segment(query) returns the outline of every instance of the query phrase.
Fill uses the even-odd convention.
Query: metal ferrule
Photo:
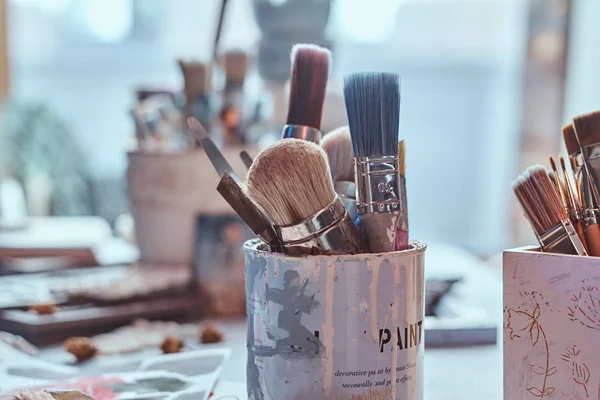
[[[358,231],[356,226],[349,216],[340,197],[336,196],[330,204],[312,216],[297,224],[284,226],[275,226],[276,233],[281,240],[284,251],[289,254],[353,254],[366,252],[367,248]]]
[[[537,236],[544,252],[579,255],[587,255],[587,252],[575,230],[571,222],[567,218],[547,232],[539,236]]]
[[[319,144],[322,136],[322,132],[315,128],[307,126],[299,125],[284,125],[282,129],[282,139],[292,138],[304,140],[312,142]]]
[[[589,189],[589,184],[587,178],[584,177],[585,171],[583,167],[583,157],[580,151],[574,153],[569,155],[570,163],[572,167],[572,171],[574,179],[575,187],[576,194],[579,199],[579,203],[585,208],[587,204],[591,204],[588,202],[592,197],[591,191]],[[578,203],[577,208],[580,208]],[[578,214],[582,214],[579,211]],[[578,216],[581,218],[581,215]]]
[[[590,226],[588,225],[598,224],[600,220],[600,211],[596,208],[588,208],[584,210],[583,214],[583,218],[584,226]]]
[[[355,182],[345,181],[338,181],[334,183],[334,187],[335,191],[341,199],[350,217],[354,221],[358,221],[358,213],[356,203],[356,187]]]
[[[368,213],[384,213],[399,212],[401,209],[401,204],[399,188],[398,156],[382,156],[380,157],[361,157],[355,158],[356,194],[358,214],[361,215]]]

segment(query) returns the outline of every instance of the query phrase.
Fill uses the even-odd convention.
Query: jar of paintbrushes
[[[247,169],[239,155],[242,151],[250,159],[258,153],[258,148],[245,138],[255,121],[249,117],[220,118],[223,113],[220,105],[227,105],[229,113],[235,112],[240,103],[228,103],[221,100],[221,93],[210,88],[210,66],[204,62],[178,60],[184,79],[184,89],[181,94],[148,93],[139,101],[131,112],[136,126],[137,147],[128,153],[128,188],[132,211],[135,221],[137,243],[140,249],[142,262],[165,264],[186,264],[195,269],[201,293],[203,313],[213,316],[232,315],[242,316],[245,312],[244,281],[242,243],[253,234],[217,192],[207,189],[217,187],[220,178],[212,170],[204,149],[197,146],[184,122],[186,117],[198,118],[211,128],[211,135],[238,172]],[[247,55],[238,54],[226,56],[228,68],[225,72],[227,93],[236,92],[235,100],[243,98],[244,75],[249,61]]]
[[[424,242],[408,241],[404,193],[398,149],[400,89],[398,76],[390,73],[353,74],[345,78],[344,93],[349,124],[323,136],[320,127],[322,107],[331,59],[329,51],[315,46],[300,45],[293,48],[290,98],[288,118],[278,141],[264,149],[252,160],[245,180],[238,177],[197,120],[191,119],[187,122],[222,178],[217,189],[258,237],[244,243],[248,339],[247,387],[250,399],[339,399],[344,398],[423,399],[424,315]]]
[[[559,164],[550,156],[550,170],[541,165],[529,167],[513,184],[513,190],[526,218],[530,223],[539,245],[505,251],[503,264],[504,274],[504,398],[597,398],[600,394],[600,277],[598,270],[600,251],[600,229],[598,224],[600,197],[600,165],[598,156],[600,145],[600,111],[576,116],[562,131],[569,158],[559,157]]]

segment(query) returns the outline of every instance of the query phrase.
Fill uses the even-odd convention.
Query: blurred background
[[[593,72],[599,64],[598,56],[586,51],[588,42],[598,37],[592,18],[598,7],[593,0],[552,1],[532,16],[535,2],[512,0],[378,0],[366,3],[351,0],[313,1],[306,3],[326,21],[326,30],[313,41],[328,42],[334,53],[331,97],[340,96],[342,75],[356,71],[375,70],[400,72],[402,79],[401,137],[406,138],[411,228],[417,238],[447,242],[485,256],[524,241],[518,232],[509,184],[531,151],[552,149],[560,144],[560,126],[567,116],[595,108],[599,80]],[[210,58],[220,1],[213,0],[5,0],[6,22],[3,49],[3,97],[21,109],[42,107],[69,132],[68,147],[78,148],[70,162],[73,168],[84,170],[89,193],[73,192],[85,198],[67,199],[52,209],[57,214],[98,214],[113,224],[117,215],[127,210],[127,199],[122,182],[127,166],[126,151],[134,126],[128,112],[134,100],[133,91],[141,87],[181,89],[183,79],[174,59],[181,57]],[[260,16],[255,14],[262,1],[230,0],[219,49],[242,48],[255,56],[246,85],[267,88],[272,81],[285,80],[289,65],[268,53],[279,49],[287,55],[290,45],[275,37],[261,37]],[[527,63],[544,62],[559,66],[568,59],[568,69],[527,75]],[[542,80],[547,96],[539,95],[535,109],[529,109],[525,100],[537,90],[529,81]],[[343,106],[335,110],[325,113],[324,124],[328,128],[344,123]],[[535,113],[538,133],[524,129],[524,110]],[[528,47],[533,40],[538,48],[537,61],[528,59]],[[289,40],[311,40],[304,31]],[[273,115],[273,125],[283,122],[282,115]],[[3,170],[12,167],[5,162],[11,157],[2,157]],[[542,29],[537,38],[531,36],[537,25]],[[572,22],[568,32],[565,23],[568,13]],[[62,146],[58,140],[50,140],[57,147]]]
[[[446,282],[442,293],[460,279],[472,280],[463,293],[499,312],[501,286],[499,254],[506,248],[535,244],[535,238],[515,202],[509,184],[529,164],[546,163],[549,155],[564,154],[561,127],[575,115],[600,108],[600,52],[594,50],[600,34],[600,2],[589,0],[201,0],[0,0],[0,275],[6,275],[0,283],[0,329],[18,333],[41,345],[66,338],[65,321],[80,321],[79,334],[93,334],[131,322],[135,318],[185,318],[197,311],[196,288],[210,304],[206,315],[244,315],[242,240],[251,236],[216,192],[217,177],[199,151],[147,148],[138,141],[145,128],[170,124],[169,115],[190,113],[189,68],[201,66],[199,98],[225,105],[230,79],[227,60],[239,60],[244,75],[237,90],[248,103],[247,143],[222,148],[238,173],[244,172],[238,153],[246,147],[253,155],[276,138],[286,118],[291,47],[296,43],[314,43],[332,50],[333,60],[322,124],[324,132],[346,124],[342,87],[344,74],[362,71],[391,71],[401,75],[400,137],[406,141],[407,185],[411,237],[427,241],[429,278]],[[34,320],[27,308],[44,303],[61,305],[62,326],[39,310]],[[214,135],[223,131],[226,117],[209,115]],[[221,5],[226,4],[220,38],[216,43]],[[476,275],[492,265],[493,277]],[[139,112],[159,119],[139,122]],[[107,306],[123,307],[120,312],[103,313]],[[144,300],[144,312],[130,304]],[[491,325],[494,344],[498,317]]]

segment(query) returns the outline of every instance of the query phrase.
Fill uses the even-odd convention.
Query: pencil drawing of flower
[[[591,329],[600,330],[600,291],[598,287],[592,286],[581,288],[579,294],[574,294],[571,300],[573,304],[568,307],[569,312],[568,314],[571,320],[579,322],[582,325]]]
[[[540,327],[537,319],[539,318],[540,312],[539,305],[537,305],[531,314],[523,311],[519,311],[511,309],[508,310],[508,319],[507,328],[509,331],[509,338],[512,340],[526,336],[531,340],[534,347],[537,343],[540,335]]]
[[[549,347],[546,335],[542,327],[539,322],[539,318],[541,313],[538,303],[532,312],[512,309],[507,310],[508,314],[506,328],[508,331],[510,340],[523,339],[529,341],[534,348],[539,344],[543,346],[544,353],[544,357],[538,365],[530,363],[533,373],[544,378],[541,387],[533,386],[527,388],[527,392],[533,396],[541,399],[549,397],[555,391],[555,387],[548,386],[548,378],[556,373],[556,367],[549,366]]]
[[[562,359],[566,362],[570,363],[572,372],[573,381],[578,384],[583,386],[585,393],[587,398],[589,398],[589,394],[586,386],[589,381],[590,377],[590,372],[586,364],[581,361],[580,356],[580,350],[576,350],[575,346],[571,349],[566,349],[566,352],[562,354]]]

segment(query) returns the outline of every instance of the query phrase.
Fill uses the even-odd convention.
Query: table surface
[[[463,282],[455,290],[460,292],[461,298],[466,298],[489,311],[490,315],[498,321],[498,345],[490,345],[453,348],[428,348],[425,352],[425,400],[502,400],[502,319],[501,270],[498,266],[486,265],[479,260],[455,249],[430,245],[428,250],[426,274],[439,278],[457,276],[464,276]],[[246,335],[245,322],[240,320],[219,323],[225,333],[225,343],[221,344],[232,349],[232,355],[224,367],[221,380],[244,382],[246,373]],[[69,356],[59,346],[42,350],[42,356],[49,361],[68,362]],[[148,354],[158,354],[158,349],[152,349]],[[193,348],[202,348],[208,345],[198,345]],[[453,268],[448,268],[449,263]]]
[[[427,400],[502,400],[502,355],[501,344],[456,348],[426,349],[425,356],[425,392]],[[207,348],[211,346],[225,346],[232,349],[232,355],[224,367],[220,379],[237,382],[244,382],[246,373],[246,330],[244,321],[231,321],[219,323],[226,335],[225,342],[217,345],[194,345],[193,349]],[[70,363],[70,356],[63,351],[61,347],[56,346],[43,349],[42,356],[45,360],[63,363]],[[157,348],[143,352],[148,355],[159,355]],[[94,364],[83,365],[82,370],[90,368],[90,374],[95,368]],[[137,353],[136,358],[141,357]]]
[[[501,338],[499,338],[498,345],[477,346],[460,348],[426,349],[425,356],[425,392],[427,400],[502,400],[502,359]],[[227,345],[233,349],[232,356],[223,370],[222,379],[236,381],[245,380],[246,356],[245,333],[245,327],[243,323],[228,325],[228,333]]]

